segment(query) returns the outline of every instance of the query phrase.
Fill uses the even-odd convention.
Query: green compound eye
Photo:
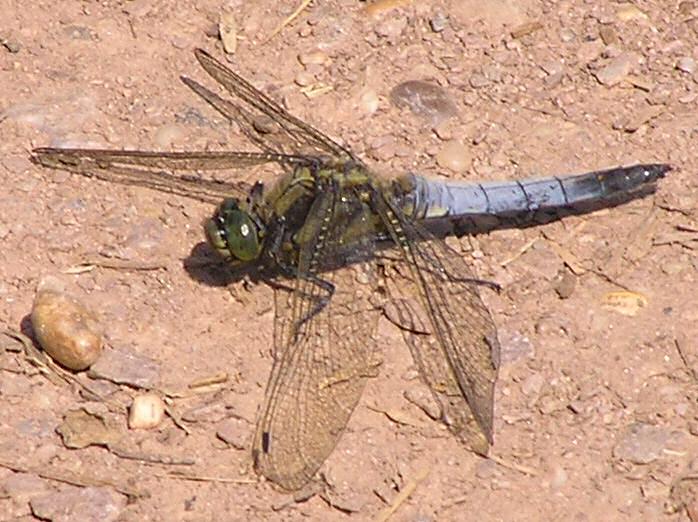
[[[248,214],[240,210],[231,210],[225,218],[224,227],[229,251],[238,259],[242,261],[251,261],[257,258],[260,252],[260,248],[259,239],[256,226]]]
[[[216,249],[223,257],[245,262],[254,260],[259,256],[261,249],[258,229],[255,223],[248,213],[240,209],[235,199],[226,199],[220,206],[215,216],[205,222],[205,233],[210,245]]]

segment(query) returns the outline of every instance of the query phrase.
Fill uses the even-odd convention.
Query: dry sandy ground
[[[158,375],[157,390],[170,392],[181,427],[169,418],[155,431],[127,431],[124,411],[136,389],[77,376],[110,397],[108,404],[95,404],[78,385],[48,379],[7,336],[0,352],[0,520],[111,520],[368,520],[395,503],[394,520],[698,520],[697,308],[698,186],[696,174],[698,7],[691,1],[621,3],[547,0],[502,1],[384,2],[370,13],[362,1],[317,0],[271,40],[267,37],[298,5],[291,1],[0,1],[0,180],[0,324],[25,331],[37,281],[44,275],[61,276],[73,295],[92,306],[105,326],[108,348],[149,357]],[[300,116],[347,143],[372,166],[387,173],[409,170],[472,180],[516,178],[571,173],[636,162],[667,162],[676,167],[654,196],[624,206],[529,229],[502,231],[461,240],[463,254],[481,277],[501,283],[504,292],[485,295],[500,331],[504,358],[497,389],[495,443],[490,460],[471,454],[403,395],[423,390],[398,330],[383,320],[379,332],[385,352],[380,378],[372,379],[340,443],[323,468],[327,494],[299,502],[258,479],[251,468],[249,443],[271,362],[271,292],[265,285],[221,287],[186,272],[183,262],[203,239],[200,222],[213,211],[209,205],[140,188],[123,187],[38,168],[29,162],[29,150],[45,145],[187,150],[248,147],[237,131],[192,94],[178,79],[182,73],[212,85],[193,59],[196,46],[224,57],[216,26],[224,12],[236,23],[238,44],[230,64]],[[443,86],[459,112],[435,133],[430,123],[390,103],[390,90],[404,80],[427,79]],[[125,454],[97,445],[70,450],[56,431],[67,413],[83,406],[116,420]],[[609,291],[641,293],[639,309],[603,305]],[[459,172],[438,166],[439,153],[453,141],[461,142]],[[76,268],[86,260],[158,267],[153,270]],[[189,383],[227,372],[227,381],[194,394]],[[558,293],[560,273],[575,284],[571,293]]]

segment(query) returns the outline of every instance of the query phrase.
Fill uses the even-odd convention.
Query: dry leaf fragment
[[[648,304],[648,300],[643,294],[630,291],[616,291],[607,293],[603,296],[602,303],[604,307],[615,311],[623,315],[632,317],[636,316],[640,309],[645,308]]]

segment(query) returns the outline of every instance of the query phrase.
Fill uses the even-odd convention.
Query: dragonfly
[[[475,224],[482,219],[522,224],[563,211],[611,206],[652,193],[671,166],[664,164],[641,164],[561,177],[482,183],[432,179],[409,173],[388,177],[377,174],[346,147],[295,116],[204,50],[194,51],[198,62],[226,93],[224,97],[184,75],[181,81],[238,128],[260,151],[168,152],[66,148],[37,148],[31,159],[40,165],[118,183],[136,185],[218,204],[204,226],[207,242],[235,272],[253,270],[274,289],[273,363],[251,444],[255,470],[285,491],[298,490],[311,481],[338,443],[369,379],[378,375],[382,359],[376,329],[379,318],[384,315],[400,329],[420,375],[438,408],[437,418],[469,449],[485,456],[493,443],[494,399],[500,347],[493,317],[481,298],[480,290],[497,285],[477,278],[463,256],[450,247],[432,225],[441,221]],[[272,164],[282,171],[270,186],[218,180],[200,173],[246,169]]]

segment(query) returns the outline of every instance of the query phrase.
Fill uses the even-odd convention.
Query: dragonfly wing
[[[209,202],[217,203],[223,198],[237,195],[242,196],[249,191],[249,185],[239,182],[228,182],[205,179],[183,173],[209,170],[238,169],[273,162],[284,164],[292,164],[297,159],[278,154],[250,152],[160,152],[87,149],[38,148],[33,151],[32,161],[45,167],[61,169],[110,182],[122,184],[142,186]]]
[[[231,119],[235,119],[241,126],[247,127],[243,132],[255,142],[264,141],[272,143],[273,147],[263,146],[267,150],[274,150],[291,154],[306,154],[312,156],[323,155],[345,160],[351,159],[355,164],[362,164],[349,150],[310,125],[289,113],[277,103],[202,49],[197,49],[195,53],[198,60],[207,73],[212,77],[242,104],[233,103],[222,99],[207,89],[188,79],[184,80],[187,84],[220,112]],[[278,132],[260,133],[255,127],[255,119],[262,115],[268,117],[279,127]]]
[[[424,309],[415,298],[419,293],[419,289],[410,281],[400,280],[399,289],[395,287],[395,282],[392,278],[386,284],[390,301],[385,308],[386,317],[402,330],[403,336],[422,378],[429,387],[440,410],[440,420],[464,443],[477,453],[484,455],[488,453],[489,443],[473,414],[471,409],[461,390],[453,369],[444,355],[442,347],[438,339],[433,333],[429,318],[425,314]]]
[[[287,490],[298,490],[310,480],[334,448],[359,400],[367,379],[377,374],[380,359],[376,356],[375,333],[379,312],[369,301],[374,289],[369,285],[359,285],[353,277],[359,265],[316,275],[322,266],[333,261],[331,257],[342,240],[347,222],[341,208],[351,204],[330,190],[317,196],[310,213],[310,226],[298,233],[304,238],[299,261],[299,274],[291,291],[280,286],[276,290],[275,344],[274,363],[254,438],[253,453],[256,469],[274,483]],[[367,275],[373,265],[363,264],[362,268]]]
[[[379,195],[377,210],[381,215],[392,238],[401,250],[397,265],[399,272],[407,281],[401,287],[412,291],[408,301],[403,301],[394,293],[403,329],[421,324],[421,331],[409,335],[407,340],[423,379],[432,390],[445,408],[444,420],[478,452],[485,453],[493,438],[493,419],[494,389],[499,361],[499,345],[495,326],[489,311],[482,301],[470,269],[460,255],[448,247],[443,240],[436,238],[422,227],[407,220],[402,213]],[[453,407],[467,406],[469,411],[458,413]],[[473,434],[471,416],[479,429]],[[455,396],[454,392],[460,393],[462,401]]]

